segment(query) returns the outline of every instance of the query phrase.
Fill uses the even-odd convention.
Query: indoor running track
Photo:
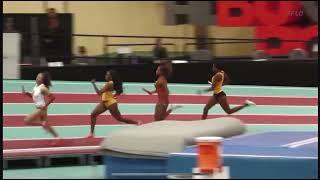
[[[83,139],[89,132],[90,113],[99,100],[90,82],[82,82],[54,81],[51,91],[56,95],[56,100],[48,109],[49,116],[48,117],[49,122],[66,141],[59,147],[54,147],[50,146],[51,136],[47,134],[39,127],[25,126],[23,118],[34,110],[34,106],[31,99],[23,96],[20,92],[23,84],[27,90],[31,91],[34,85],[35,81],[12,80],[3,80],[3,126],[4,152],[9,153],[13,155],[17,152],[32,153],[36,150],[49,152],[56,151],[63,152],[75,148],[80,149],[91,149],[97,148],[102,137],[113,131],[115,131],[132,126],[118,122],[111,117],[109,113],[105,113],[98,117],[96,131],[98,138],[90,141]],[[224,87],[224,90],[228,96],[228,100],[231,106],[242,104],[244,100],[249,99],[257,103],[257,106],[246,108],[232,115],[227,115],[219,105],[214,106],[209,112],[208,118],[213,118],[226,116],[235,117],[240,119],[247,124],[247,129],[249,133],[277,131],[317,131],[318,117],[318,98],[317,94],[318,88],[300,87],[248,86],[229,85]],[[154,87],[152,83],[124,83],[124,88],[125,94],[118,97],[120,112],[126,117],[134,119],[141,120],[145,123],[151,122],[153,118],[154,107],[156,100],[156,95],[151,96],[144,93],[140,88],[153,89]],[[171,120],[183,120],[187,121],[201,118],[202,110],[209,97],[209,93],[200,95],[196,94],[197,90],[207,87],[210,85],[180,84],[169,84],[171,103],[183,105],[183,108],[176,110],[166,119]],[[102,86],[102,81],[97,85]]]

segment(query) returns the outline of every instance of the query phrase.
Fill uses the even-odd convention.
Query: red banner
[[[253,14],[255,15],[257,20],[256,25],[269,26],[278,26],[290,24],[297,21],[303,17],[299,13],[302,12],[302,7],[300,2],[296,1],[256,1],[254,4],[254,10]]]
[[[307,49],[307,42],[283,42],[282,40],[303,40],[308,41],[318,36],[318,25],[310,26],[303,28],[296,25],[303,17],[304,10],[301,1],[255,1],[250,3],[247,1],[217,1],[216,7],[217,11],[217,25],[220,26],[234,27],[245,26],[256,26],[255,33],[255,37],[258,39],[264,39],[275,38],[280,40],[280,42],[279,46],[273,46],[269,43],[263,42],[256,43],[256,49],[260,50],[264,50],[271,55],[284,55],[289,53],[292,49],[299,48]]]
[[[297,33],[297,32],[301,32],[301,29],[296,27],[290,27],[272,26],[257,26],[255,30],[255,35],[257,39],[265,39],[276,38],[280,40],[299,40]],[[272,47],[271,43],[263,42],[256,43],[256,49],[260,50],[264,50],[266,53],[274,55],[279,55],[288,54],[291,50],[295,48],[302,47],[304,43],[298,42],[287,42],[281,41],[279,47]]]
[[[218,13],[217,20],[217,24],[220,26],[227,26],[231,27],[232,26],[236,27],[243,26],[247,26],[252,25],[253,17],[252,13],[253,9],[252,10],[252,5],[250,4],[246,1],[218,1],[217,6],[217,15]],[[240,16],[232,16],[232,10],[239,10],[240,12]]]

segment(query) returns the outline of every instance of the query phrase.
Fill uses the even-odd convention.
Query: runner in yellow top
[[[99,90],[95,83],[95,79],[94,78],[91,82],[96,92],[100,97],[101,95],[101,100],[99,104],[97,104],[95,108],[91,113],[91,129],[90,134],[86,138],[90,138],[94,137],[94,130],[96,123],[96,117],[107,110],[109,110],[111,114],[116,120],[130,124],[139,124],[142,122],[138,121],[134,121],[130,119],[124,118],[122,116],[118,108],[118,104],[115,98],[115,97],[120,95],[123,91],[122,82],[114,69],[106,72],[105,78],[106,82],[102,89]],[[117,91],[115,95],[113,95],[113,91]]]
[[[112,88],[114,85],[113,81],[110,81],[106,82],[105,86],[108,87],[106,91],[102,93],[102,101],[103,101],[105,106],[108,107],[115,103],[117,103],[117,102],[113,94],[113,90],[112,89],[114,88]]]
[[[208,102],[205,106],[203,110],[203,112],[202,119],[206,119],[209,109],[210,109],[217,103],[221,104],[220,105],[227,114],[231,114],[236,112],[250,105],[255,105],[255,103],[251,101],[247,100],[245,102],[243,105],[230,108],[229,104],[227,101],[227,97],[223,90],[223,85],[230,83],[230,80],[228,76],[224,71],[220,69],[215,65],[214,64],[212,68],[214,75],[210,83],[211,87],[201,91],[200,89],[199,93],[201,94],[203,92],[208,92],[213,90],[213,96],[211,96]]]

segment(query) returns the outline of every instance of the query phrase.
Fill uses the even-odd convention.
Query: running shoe
[[[257,104],[249,100],[247,100],[246,99],[245,104],[251,106],[255,106]]]
[[[90,134],[85,137],[86,138],[94,138],[95,137],[93,133],[88,133]]]
[[[63,139],[61,138],[56,138],[58,139],[54,139],[52,143],[51,141],[51,145],[54,146],[61,146],[63,143]]]

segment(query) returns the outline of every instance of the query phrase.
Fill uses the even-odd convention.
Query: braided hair
[[[112,77],[114,90],[117,92],[115,93],[119,95],[123,93],[123,83],[118,73],[116,73],[118,72],[114,70],[110,70],[109,73],[110,73]]]
[[[170,77],[172,73],[172,66],[171,61],[168,60],[160,62],[160,65],[159,66],[162,73],[166,78]]]
[[[49,89],[52,85],[51,82],[51,76],[49,72],[47,71],[45,71],[41,73],[43,76],[43,80],[42,78],[43,83],[46,87],[47,88]]]

